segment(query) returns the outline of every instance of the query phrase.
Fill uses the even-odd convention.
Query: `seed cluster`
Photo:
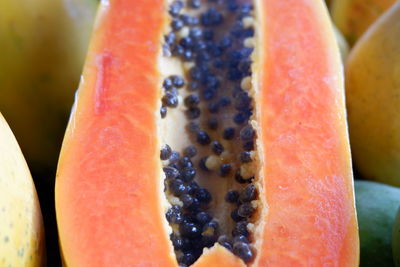
[[[160,152],[160,158],[163,162],[166,195],[170,195],[171,206],[166,213],[166,217],[173,230],[170,238],[181,266],[189,266],[200,256],[204,247],[211,247],[216,241],[246,262],[251,261],[254,257],[254,250],[251,244],[252,239],[248,225],[257,208],[258,191],[253,182],[255,177],[253,163],[256,132],[249,121],[253,113],[253,100],[250,94],[251,84],[251,59],[254,30],[253,25],[253,8],[251,4],[235,0],[189,0],[185,2],[176,0],[169,7],[169,13],[171,17],[170,32],[164,35],[163,56],[179,58],[185,65],[185,78],[177,75],[172,75],[165,78],[163,84],[162,106],[160,110],[161,118],[166,118],[168,109],[183,105],[187,122],[186,129],[190,136],[192,144],[181,151],[175,151],[167,144],[163,145]],[[197,183],[206,173],[215,173],[223,179],[233,179],[241,190],[232,190],[226,193],[225,200],[232,207],[231,218],[235,224],[230,235],[221,234],[220,226],[210,210],[213,198],[208,190]],[[181,90],[185,91],[183,103],[179,103]]]

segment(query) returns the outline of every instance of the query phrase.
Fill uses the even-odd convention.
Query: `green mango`
[[[400,205],[400,188],[369,181],[355,181],[355,190],[357,214],[359,226],[360,242],[360,266],[382,267],[389,266],[393,266],[392,247],[392,230],[397,210]]]

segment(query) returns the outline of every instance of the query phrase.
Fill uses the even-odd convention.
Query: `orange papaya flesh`
[[[185,62],[174,55],[168,56],[174,49],[166,49],[163,36],[177,26],[171,17],[172,4],[158,0],[138,0],[133,4],[126,0],[102,1],[79,90],[65,137],[58,166],[56,186],[56,207],[62,253],[67,266],[175,266],[179,264],[199,266],[220,266],[222,262],[236,266],[247,264],[251,266],[335,265],[352,266],[358,264],[358,236],[354,205],[352,174],[344,106],[343,83],[339,54],[324,4],[320,2],[274,0],[254,1],[254,7],[242,22],[253,27],[255,34],[240,40],[239,48],[251,47],[251,74],[233,81],[227,72],[216,74],[221,87],[240,86],[251,98],[251,116],[235,128],[240,138],[226,142],[220,131],[205,130],[210,140],[203,134],[192,135],[185,125],[195,121],[182,104],[189,93],[190,68],[198,65],[198,59]],[[174,192],[171,183],[183,178],[182,171],[169,155],[160,161],[160,149],[167,144],[183,154],[187,145],[196,145],[197,153],[193,160],[198,186],[207,189],[213,199],[192,210],[183,196],[191,192]],[[213,23],[216,39],[225,36],[224,27],[230,28],[237,13],[228,15],[216,4],[206,2],[214,9],[187,12],[199,18],[202,25]],[[249,216],[239,216],[239,224],[230,216],[235,206],[224,201],[228,190],[236,190],[242,195],[246,185],[253,185],[257,193],[251,204],[253,209]],[[233,250],[234,254],[219,245],[206,249],[211,244],[198,244],[214,229],[201,227],[198,212],[208,212],[219,227],[213,241]],[[165,99],[165,81],[172,74],[184,75],[185,88],[177,90],[180,97]],[[239,152],[245,150],[242,135],[250,127],[256,133],[249,166],[237,159]],[[201,95],[199,107],[202,127],[212,118],[206,97]],[[232,242],[233,232],[244,220],[249,242]],[[170,234],[190,239],[190,253],[172,245]],[[233,111],[228,109],[215,116],[220,126],[232,125]],[[238,183],[234,170],[222,179],[220,167],[227,162],[237,170],[245,184]],[[178,206],[184,219],[178,222],[167,218],[172,206]],[[218,155],[210,145],[216,138],[230,154]],[[171,173],[163,173],[163,167],[177,168],[180,176],[171,178]],[[167,115],[162,119],[159,110],[166,105]],[[226,95],[226,89],[218,89],[217,94]],[[176,35],[182,39],[186,34],[179,30]],[[221,13],[226,21],[218,23]],[[184,181],[183,186],[187,189],[190,181]],[[248,249],[244,256],[239,247]],[[198,94],[203,94],[207,89],[201,88]],[[241,199],[239,209],[246,203]],[[174,109],[174,101],[181,103]]]

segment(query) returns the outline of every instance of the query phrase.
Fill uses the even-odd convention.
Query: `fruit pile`
[[[2,0],[0,4],[0,110],[11,126],[0,116],[0,215],[0,266],[174,266],[178,267],[251,266],[400,266],[400,109],[400,43],[400,3],[393,0],[119,0]]]

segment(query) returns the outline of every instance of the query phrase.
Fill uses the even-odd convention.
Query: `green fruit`
[[[393,259],[396,267],[400,267],[400,209],[399,209],[396,216],[395,222],[393,227],[392,238],[392,245]]]
[[[392,230],[397,210],[400,205],[400,189],[398,188],[378,183],[366,181],[355,181],[356,204],[358,221],[359,225],[360,243],[361,254],[360,257],[360,266],[372,266],[376,267],[393,266],[392,247]]]

